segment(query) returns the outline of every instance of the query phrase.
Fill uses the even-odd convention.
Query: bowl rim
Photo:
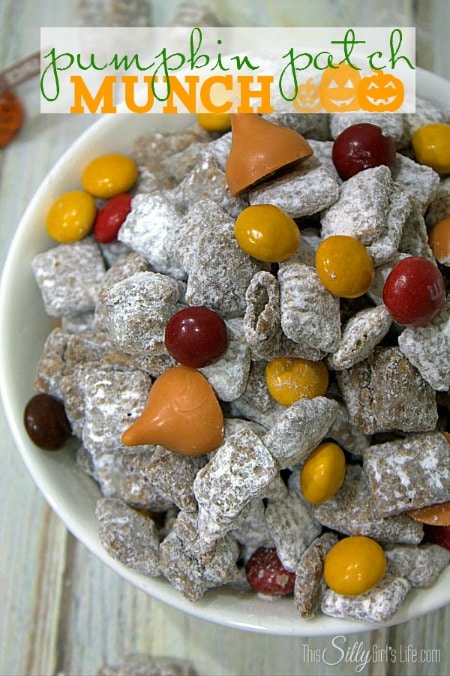
[[[127,581],[157,600],[199,619],[233,628],[270,635],[287,636],[320,637],[364,631],[371,631],[402,623],[443,607],[450,603],[450,566],[443,572],[438,583],[428,590],[410,592],[406,601],[393,618],[387,623],[373,623],[337,619],[321,615],[305,622],[299,617],[292,598],[268,600],[252,592],[247,593],[230,587],[210,590],[196,603],[189,602],[163,578],[149,578],[123,565],[109,556],[103,548],[86,514],[75,513],[72,504],[74,494],[66,495],[62,487],[55,485],[55,470],[67,472],[74,482],[74,492],[80,490],[89,502],[101,495],[91,478],[74,466],[73,445],[55,453],[43,455],[29,440],[23,427],[22,418],[25,402],[13,366],[16,341],[12,340],[11,331],[1,330],[0,335],[0,390],[7,421],[17,448],[36,485],[50,506],[71,533],[105,564]],[[56,244],[41,233],[30,235],[38,214],[44,214],[53,200],[73,183],[72,175],[81,176],[81,166],[102,152],[125,152],[133,140],[142,133],[160,128],[160,119],[164,117],[164,130],[186,126],[193,116],[185,115],[167,116],[154,114],[128,117],[130,113],[103,116],[92,124],[61,156],[41,183],[25,211],[10,246],[5,262],[0,285],[0,326],[7,327],[15,307],[15,294],[14,283],[23,278],[24,294],[28,288],[35,299],[39,298],[31,274],[29,264],[35,253]],[[417,68],[417,88],[420,96],[441,108],[450,105],[450,82],[432,73]],[[134,117],[132,136],[125,139],[120,134]],[[39,337],[41,342],[52,328],[51,321]],[[272,613],[260,613],[264,603],[270,603]],[[27,391],[32,394],[32,377]],[[44,312],[42,306],[37,310],[40,315]]]

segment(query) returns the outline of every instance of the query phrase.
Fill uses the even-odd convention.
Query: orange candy
[[[9,90],[1,93],[0,96],[0,147],[4,147],[12,140],[23,124],[24,114],[23,108],[20,100],[13,91]]]
[[[197,120],[200,126],[205,130],[211,132],[225,132],[229,130],[231,126],[231,119],[229,113],[197,113]]]
[[[315,260],[317,273],[324,286],[334,295],[345,298],[356,298],[367,292],[373,283],[375,273],[373,261],[363,244],[356,238],[345,235],[337,235],[329,237],[322,241],[317,250]]]
[[[299,358],[280,357],[269,361],[266,366],[266,381],[269,392],[274,399],[283,406],[288,406],[302,398],[312,398],[318,396],[324,396],[328,388],[329,380],[328,369],[322,361],[315,361]]]
[[[450,501],[431,505],[418,509],[407,511],[407,514],[414,520],[428,525],[445,526],[450,526]]]
[[[446,218],[435,225],[431,230],[429,234],[429,243],[435,257],[438,262],[446,266],[450,266],[450,218]]]
[[[442,122],[425,124],[414,132],[411,140],[416,159],[421,164],[429,166],[439,173],[450,173],[450,124]]]
[[[204,376],[197,370],[181,365],[170,369],[157,378],[150,391],[146,406],[140,417],[122,436],[122,441],[127,447],[144,444],[161,445],[168,449],[181,454],[193,456],[205,454],[219,447],[223,440],[223,414],[213,389]]]
[[[313,150],[306,140],[298,133],[292,129],[272,123],[254,113],[244,114],[232,113],[231,117],[232,131],[232,143],[226,166],[226,179],[232,195],[238,195],[267,176],[294,162],[302,162],[313,155]]]
[[[367,536],[350,536],[342,539],[330,550],[325,559],[324,568],[324,577],[327,585],[337,593],[345,595],[360,595],[372,588],[384,577],[387,566],[387,560],[383,549],[377,542]]]

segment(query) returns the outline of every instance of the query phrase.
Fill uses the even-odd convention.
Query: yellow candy
[[[60,243],[70,243],[78,241],[85,237],[89,233],[93,226],[96,214],[96,206],[94,198],[86,192],[79,190],[69,192],[65,193],[54,202],[47,215],[46,222],[47,231],[51,238]]]
[[[345,455],[341,448],[336,443],[330,442],[325,442],[315,449],[308,457],[303,466],[301,471],[300,482],[302,492],[306,500],[312,504],[321,504],[335,495],[342,485],[345,476],[346,466]]]
[[[199,124],[204,130],[212,132],[225,132],[231,129],[231,119],[229,113],[197,113],[197,120]]]
[[[317,362],[299,358],[280,357],[268,362],[266,366],[266,381],[269,392],[276,401],[284,406],[289,406],[296,401],[302,398],[311,398],[325,395],[328,388],[329,379],[328,370],[323,362]]]
[[[379,583],[386,573],[386,556],[381,546],[370,538],[363,536],[354,536],[342,539],[330,550],[325,559],[324,570],[324,575],[327,585],[338,594],[347,595],[358,595],[367,591]]]
[[[315,259],[316,269],[320,279],[326,288],[334,295],[346,298],[356,298],[367,292],[373,283],[374,277],[374,264],[364,245],[358,239],[345,235],[335,235],[322,241],[317,250]]]
[[[280,262],[288,259],[295,253],[300,243],[300,231],[294,220],[283,211],[274,205],[266,204],[251,206],[243,210],[236,220],[234,229],[237,242],[242,249],[252,257],[265,262]]]
[[[450,173],[450,124],[444,123],[432,123],[421,126],[412,136],[412,144],[417,161],[421,164],[429,166],[439,173]]]
[[[136,181],[138,174],[138,169],[136,163],[129,157],[121,154],[111,153],[97,158],[90,162],[85,168],[82,175],[82,183],[85,190],[96,197],[108,199],[129,190]]]

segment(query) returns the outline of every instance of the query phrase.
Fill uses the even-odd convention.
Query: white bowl
[[[0,293],[0,357],[1,391],[7,417],[15,442],[32,477],[50,505],[74,536],[105,563],[125,579],[153,597],[196,617],[231,627],[275,635],[296,636],[326,636],[378,629],[381,625],[319,616],[309,621],[300,620],[292,598],[266,600],[253,593],[236,592],[230,589],[211,590],[197,603],[190,603],[164,579],[148,578],[126,567],[109,557],[98,540],[94,505],[100,494],[96,484],[74,464],[72,449],[67,448],[55,453],[42,452],[32,444],[23,427],[23,412],[26,403],[33,393],[33,376],[45,339],[53,325],[45,315],[39,292],[31,273],[30,263],[34,255],[53,246],[42,225],[49,207],[61,193],[79,187],[82,170],[89,160],[107,152],[129,152],[133,140],[143,133],[151,131],[171,131],[186,126],[188,119],[185,115],[117,115],[106,116],[94,124],[71,146],[45,178],[25,212],[14,239],[5,264]],[[389,624],[397,624],[435,610],[450,603],[450,567],[430,590],[412,592],[405,603]],[[417,74],[417,93],[440,107],[450,106],[450,83],[432,74],[419,70]]]

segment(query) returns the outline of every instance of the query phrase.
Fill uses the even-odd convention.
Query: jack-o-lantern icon
[[[327,112],[350,112],[359,110],[358,89],[361,80],[361,76],[359,71],[345,62],[338,66],[328,67],[324,70],[320,84],[320,98],[322,106]]]
[[[386,74],[379,70],[372,76],[366,77],[361,79],[358,89],[358,97],[360,108],[366,111],[373,112],[392,112],[398,110],[404,99],[404,86],[402,81],[398,78],[390,74]]]
[[[297,96],[294,101],[293,104],[297,111],[301,113],[312,113],[320,111],[323,108],[320,100],[320,89],[318,85],[313,82],[313,78],[311,76],[306,82],[299,85]]]

